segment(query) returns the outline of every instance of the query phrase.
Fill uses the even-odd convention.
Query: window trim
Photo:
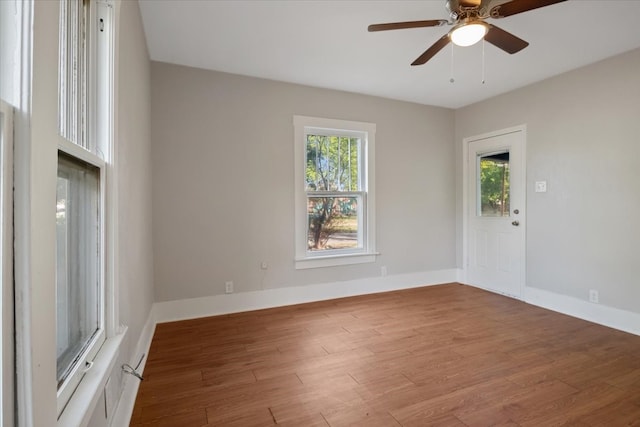
[[[293,120],[294,127],[295,193],[294,201],[295,205],[294,227],[295,245],[295,256],[294,261],[296,269],[304,269],[375,262],[376,261],[375,210],[375,139],[376,125],[372,123],[294,115]],[[309,133],[318,133],[325,134],[329,132],[341,136],[357,137],[361,138],[361,171],[362,187],[357,193],[362,193],[362,221],[364,225],[362,233],[363,247],[356,250],[337,250],[311,254],[307,249],[308,222],[307,203],[308,193],[305,188],[306,153],[305,136]]]
[[[0,297],[1,307],[0,326],[2,333],[0,360],[0,403],[4,409],[0,421],[0,425],[14,425],[15,391],[15,384],[14,375],[15,371],[14,314],[13,247],[13,109],[0,99],[0,157],[2,176],[0,180],[0,215],[2,227],[0,231],[0,260],[1,266]]]

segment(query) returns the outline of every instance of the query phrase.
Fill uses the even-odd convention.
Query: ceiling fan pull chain
[[[485,41],[483,37],[482,42],[482,84],[485,84]]]
[[[450,83],[454,83],[455,81],[454,76],[453,78],[454,70],[454,46],[452,42],[451,45],[451,58],[450,77]]]

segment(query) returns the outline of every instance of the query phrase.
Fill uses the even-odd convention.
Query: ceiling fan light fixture
[[[481,21],[472,21],[470,22],[464,22],[454,28],[450,34],[450,39],[455,45],[463,47],[471,46],[484,38],[487,33],[489,28],[488,25]]]

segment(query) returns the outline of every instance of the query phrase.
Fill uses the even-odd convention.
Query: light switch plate
[[[536,182],[535,183],[535,192],[546,192],[547,190],[547,182],[545,181],[538,181]]]

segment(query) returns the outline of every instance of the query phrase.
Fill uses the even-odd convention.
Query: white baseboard
[[[540,289],[531,287],[525,287],[524,294],[524,301],[530,304],[548,309],[571,316],[640,336],[640,313],[635,313],[599,304],[589,302],[573,297],[563,295]]]
[[[640,313],[631,312],[599,304],[592,303],[581,299],[533,287],[524,286],[523,294],[521,300],[529,304],[534,305],[560,313],[640,336]],[[458,273],[458,282],[492,292],[492,290],[488,289],[468,283],[465,270],[459,268]]]
[[[457,269],[443,270],[412,273],[390,276],[366,278],[347,281],[318,284],[303,286],[276,288],[242,293],[219,295],[197,298],[154,303],[153,308],[154,320],[159,323],[262,309],[352,296],[377,293],[452,282],[457,281]]]
[[[129,426],[133,411],[138,390],[141,382],[136,378],[130,375],[123,375],[123,390],[110,423],[111,427],[120,427]],[[156,323],[153,314],[153,310],[151,310],[139,337],[134,354],[134,359],[139,360],[142,355],[145,355],[138,370],[141,373],[143,373],[155,329]]]

